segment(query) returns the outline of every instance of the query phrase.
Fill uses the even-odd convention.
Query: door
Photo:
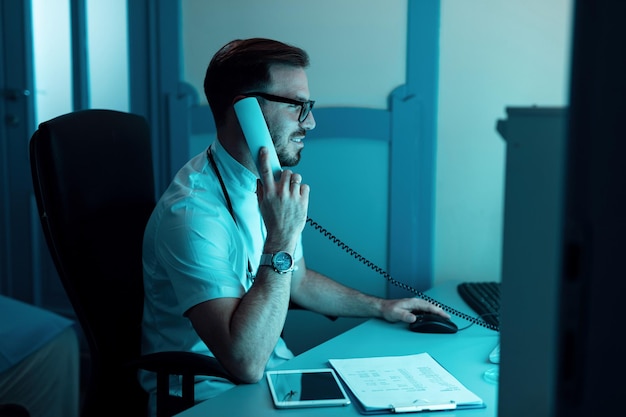
[[[15,298],[33,302],[33,262],[31,262],[31,237],[37,230],[33,228],[31,205],[32,193],[32,186],[28,161],[28,140],[34,129],[33,61],[31,52],[31,10],[29,1],[0,0],[0,33],[2,40],[0,45],[0,194],[0,292]]]
[[[0,0],[0,293],[68,316],[72,313],[45,244],[33,194],[28,154],[29,139],[39,123],[65,113],[84,108],[103,108],[136,113],[146,117],[151,127],[157,191],[161,190],[171,177],[171,159],[175,156],[180,137],[177,127],[186,126],[185,114],[176,110],[187,102],[180,90],[179,57],[179,0]],[[170,137],[178,137],[178,141],[170,142]]]
[[[37,305],[64,315],[72,316],[73,312],[58,278],[43,236],[32,188],[28,150],[29,139],[39,123],[77,109],[94,107],[128,111],[129,103],[128,81],[126,0],[101,2],[96,0],[32,0],[24,1],[0,0],[0,10],[2,42],[0,46],[0,75],[2,98],[0,102],[0,131],[1,135],[0,162],[1,199],[0,212],[0,293]],[[103,36],[111,27],[116,27],[115,36]],[[117,58],[104,62],[104,58],[114,53]]]
[[[0,293],[69,316],[73,313],[58,277],[44,240],[32,187],[29,160],[29,141],[39,122],[72,110],[72,70],[70,56],[70,0],[28,0],[22,1],[0,0],[2,24],[0,28],[3,41],[0,47],[2,98],[0,102],[0,128],[2,145],[0,149],[2,196],[0,215]]]

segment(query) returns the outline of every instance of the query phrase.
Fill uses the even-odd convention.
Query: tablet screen
[[[332,369],[323,368],[323,369],[266,371],[266,376],[274,404],[278,408],[315,407],[348,405],[350,402],[335,373]]]

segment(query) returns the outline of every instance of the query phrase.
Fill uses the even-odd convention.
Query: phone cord
[[[439,302],[431,297],[421,292],[402,282],[396,280],[387,272],[372,262],[361,255],[334,235],[318,223],[307,216],[306,224],[307,223],[339,247],[359,261],[384,277],[392,284],[406,291],[413,293],[418,297],[435,305],[447,312],[470,322],[494,331],[499,331],[499,326],[491,324],[479,318],[471,316]]]

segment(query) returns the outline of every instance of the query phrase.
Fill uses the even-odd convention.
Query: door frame
[[[32,186],[28,156],[28,141],[34,129],[34,82],[33,72],[31,6],[30,1],[0,0],[0,35],[2,39],[0,46],[0,184],[0,292],[19,299],[33,301],[34,281],[21,278],[32,276],[34,267],[31,256],[31,238],[34,233],[32,226],[32,212],[24,209],[31,206]]]
[[[35,129],[35,94],[19,95],[16,99],[0,99],[0,293],[30,303],[64,314],[71,314],[71,310],[64,299],[61,288],[44,240],[33,192],[28,153],[28,143]],[[174,146],[169,138],[177,125],[184,124],[186,120],[173,118],[177,104],[185,100],[179,84],[180,76],[178,65],[179,53],[179,0],[127,0],[131,112],[146,116],[151,128],[155,169],[156,193],[161,194],[171,177],[173,168],[172,158],[180,152],[179,145]],[[32,6],[30,1],[0,0],[0,96],[4,97],[7,92],[35,91],[32,24]],[[68,0],[71,12],[72,78],[73,109],[77,110],[89,107],[86,48],[86,0]],[[16,117],[19,123],[9,128],[6,123],[7,117]]]

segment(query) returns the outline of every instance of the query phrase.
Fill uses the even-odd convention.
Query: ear
[[[236,96],[235,96],[232,102],[232,106],[233,105],[240,100],[247,97],[248,96],[242,95],[241,94]]]

